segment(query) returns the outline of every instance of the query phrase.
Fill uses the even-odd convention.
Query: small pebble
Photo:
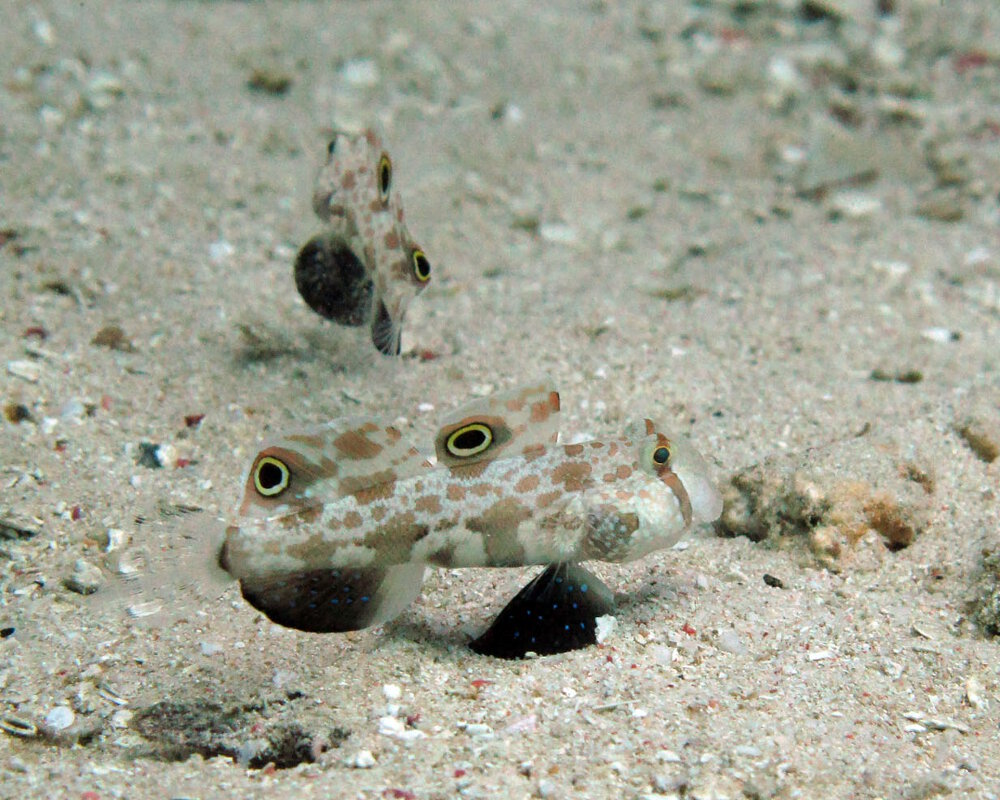
[[[70,727],[75,720],[75,714],[70,707],[63,705],[55,707],[49,711],[45,718],[45,724],[51,730],[56,732],[64,730]]]
[[[50,45],[54,43],[55,39],[53,29],[49,21],[41,17],[37,17],[32,24],[32,32],[41,44],[46,45]]]
[[[981,267],[989,263],[991,259],[991,253],[988,247],[981,246],[974,248],[967,253],[963,259],[965,266],[976,268]]]
[[[203,655],[208,656],[216,655],[223,651],[223,646],[215,642],[203,641],[200,644],[200,649]]]
[[[534,713],[516,720],[503,729],[503,732],[511,734],[518,733],[530,733],[535,731],[537,727],[537,717]]]
[[[110,718],[111,727],[123,729],[128,727],[134,715],[133,711],[126,709],[120,709],[112,714]]]
[[[351,761],[351,766],[358,769],[370,769],[377,763],[372,753],[368,750],[360,750]]]
[[[124,88],[120,80],[112,74],[105,72],[98,72],[89,81],[86,88],[86,99],[91,107],[99,110],[109,108],[118,99],[124,95]]]
[[[603,644],[608,638],[612,636],[617,626],[617,620],[615,616],[611,615],[605,615],[596,618],[596,622],[595,639],[598,644]]]
[[[577,241],[578,235],[575,229],[568,225],[560,223],[548,223],[540,225],[539,234],[541,238],[552,243],[565,244],[572,244]]]
[[[254,68],[247,82],[248,87],[256,91],[279,96],[287,93],[291,86],[293,81],[292,75],[278,68],[266,67]]]
[[[123,530],[115,528],[109,528],[103,532],[96,535],[99,546],[106,552],[110,552],[122,548],[128,541],[128,534]]]
[[[947,328],[938,327],[924,329],[921,333],[922,337],[930,341],[938,343],[950,343],[958,340],[962,337],[957,333]]]
[[[220,263],[226,260],[235,253],[235,247],[229,242],[225,240],[219,240],[209,245],[209,258],[215,263]]]
[[[33,417],[30,410],[26,405],[18,403],[9,403],[4,408],[4,416],[11,424],[18,424],[22,422],[33,421]]]
[[[399,700],[402,694],[401,689],[398,685],[392,684],[386,684],[382,686],[383,695],[386,700],[393,701]]]
[[[34,737],[39,733],[36,725],[28,720],[9,715],[0,718],[0,729],[10,734],[27,738]]]
[[[556,788],[553,782],[546,779],[541,779],[537,784],[535,795],[540,798],[547,798],[554,797],[556,793]]]
[[[720,650],[738,655],[745,654],[747,650],[745,645],[742,642],[737,631],[731,628],[723,629],[718,632],[717,643]]]
[[[872,269],[886,274],[891,278],[897,279],[901,278],[910,272],[911,267],[907,262],[875,259],[872,263]]]
[[[7,363],[7,370],[9,374],[27,381],[31,383],[35,383],[39,380],[41,373],[41,367],[36,362],[25,360],[15,360]]]
[[[78,559],[75,563],[73,572],[64,582],[65,587],[71,591],[84,595],[95,594],[103,584],[103,575],[98,567],[83,559]]]
[[[959,198],[951,194],[938,193],[930,195],[920,202],[915,210],[918,216],[933,220],[945,222],[955,222],[961,220],[964,216],[964,209]]]
[[[844,191],[834,194],[830,201],[830,214],[834,217],[857,220],[873,217],[883,209],[882,201],[877,197],[859,192]]]
[[[116,690],[105,682],[101,682],[97,687],[97,694],[108,702],[118,706],[122,706],[127,705],[128,700],[120,695]]]
[[[425,732],[415,729],[407,728],[404,722],[395,716],[391,715],[387,715],[380,718],[378,722],[378,733],[385,736],[398,739],[405,741],[411,741],[415,739],[422,738],[426,736]]]
[[[117,325],[109,325],[100,329],[95,335],[91,341],[92,344],[121,352],[131,353],[136,351],[136,348],[123,329]]]
[[[76,398],[72,398],[63,404],[59,412],[60,418],[64,421],[79,421],[86,413],[86,407],[84,403]]]
[[[470,723],[465,726],[465,731],[469,736],[477,738],[485,738],[493,736],[493,729],[488,725],[481,723]]]
[[[380,73],[377,63],[371,59],[360,58],[347,61],[341,71],[345,81],[349,84],[356,87],[369,87],[377,85],[380,79]]]
[[[22,759],[15,756],[6,760],[6,767],[12,771],[24,774],[29,771],[28,763]]]

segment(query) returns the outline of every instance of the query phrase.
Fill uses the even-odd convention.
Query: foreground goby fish
[[[369,323],[373,343],[383,354],[399,354],[401,326],[409,303],[431,281],[430,261],[413,239],[405,223],[401,197],[393,185],[393,165],[378,133],[369,129],[360,135],[336,131],[328,146],[328,159],[317,176],[312,199],[314,212],[328,227],[301,247],[295,262],[295,278],[299,293],[315,312],[342,325],[357,326]]]
[[[240,584],[244,598],[278,624],[308,631],[349,631],[385,622],[399,614],[419,593],[426,567],[513,567],[536,564],[551,566],[516,597],[473,648],[506,658],[568,650],[594,642],[594,618],[610,611],[610,592],[576,562],[591,560],[622,563],[674,544],[693,523],[714,521],[721,512],[721,498],[707,477],[704,461],[681,439],[669,435],[652,419],[637,420],[620,438],[558,445],[559,394],[546,382],[485,398],[454,412],[436,434],[434,465],[403,441],[400,431],[382,422],[360,419],[338,420],[307,433],[289,435],[262,448],[252,462],[236,518],[227,530],[219,562]]]

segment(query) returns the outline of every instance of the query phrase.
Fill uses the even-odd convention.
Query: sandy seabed
[[[903,798],[1000,796],[1000,643],[988,636],[997,594],[1000,402],[1000,6],[988,0],[789,0],[674,2],[41,3],[12,3],[0,32],[0,629],[0,796],[7,798],[438,797]],[[436,570],[418,601],[393,624],[349,635],[310,635],[273,626],[229,588],[201,583],[202,541],[231,513],[255,447],[268,434],[349,414],[394,417],[418,446],[430,442],[439,413],[548,373],[562,390],[564,435],[576,439],[618,433],[635,415],[657,415],[692,438],[728,498],[722,525],[693,532],[681,547],[598,572],[618,593],[617,625],[599,647],[512,663],[476,656],[465,645],[527,578],[528,570]],[[434,264],[433,284],[409,309],[400,359],[379,357],[363,334],[325,323],[300,301],[290,275],[297,248],[320,228],[308,201],[330,126],[384,128],[411,230]],[[170,622],[127,617],[111,579],[92,575],[111,539],[148,549]]]

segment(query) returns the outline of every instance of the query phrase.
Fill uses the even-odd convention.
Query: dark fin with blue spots
[[[597,578],[578,564],[558,563],[548,567],[520,591],[500,613],[485,633],[469,645],[477,653],[505,659],[523,658],[529,652],[547,655],[579,649],[596,643],[596,618],[612,613],[613,593]]]
[[[283,626],[309,632],[343,632],[361,629],[386,622],[400,613],[418,596],[426,568],[421,564],[406,564],[387,568],[343,569],[337,570],[325,569],[278,575],[270,578],[244,579],[240,582],[243,597],[274,622]]]

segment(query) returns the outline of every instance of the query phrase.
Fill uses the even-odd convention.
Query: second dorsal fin
[[[457,409],[444,420],[436,436],[435,449],[439,465],[451,467],[489,461],[505,456],[539,453],[557,441],[560,404],[559,395],[550,381],[545,380],[484,398]]]

